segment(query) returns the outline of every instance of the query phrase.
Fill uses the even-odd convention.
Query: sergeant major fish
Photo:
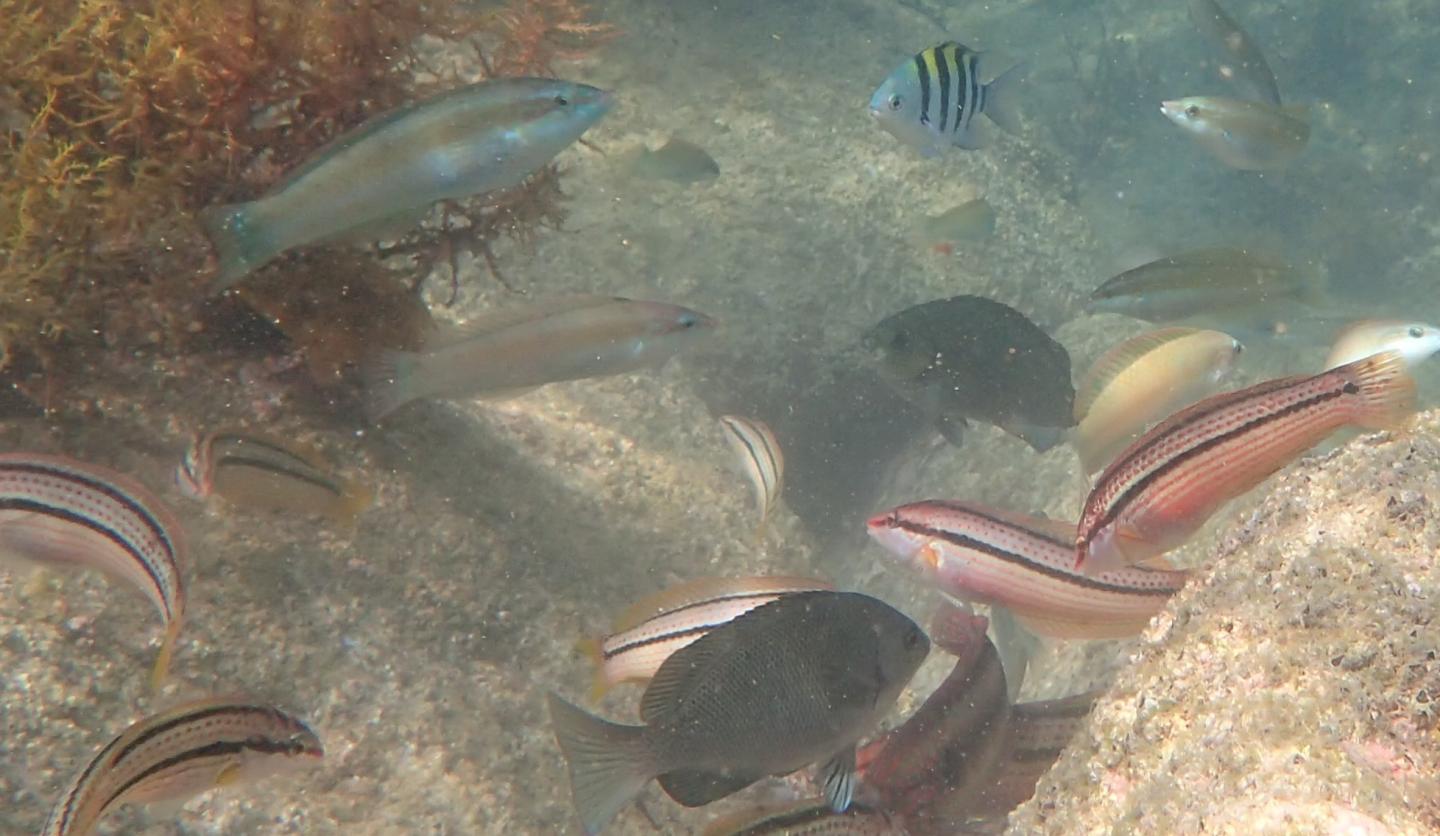
[[[459,199],[516,185],[549,162],[609,111],[613,98],[604,91],[582,84],[542,78],[503,78],[471,84],[377,116],[331,142],[257,200],[208,208],[199,215],[220,259],[215,289],[224,289],[287,250],[303,245],[346,239],[376,238],[396,227],[412,227],[437,200]]]
[[[668,658],[656,673],[641,701],[642,726],[618,725],[593,716],[552,694],[548,704],[557,739],[568,761],[576,808],[587,835],[596,833],[654,777],[675,801],[694,808],[733,794],[768,775],[787,774],[817,761],[825,761],[823,786],[828,804],[839,813],[848,808],[853,790],[856,742],[887,712],[929,651],[929,639],[909,618],[876,599],[855,593],[801,592],[782,597],[718,627]]]
[[[922,51],[895,69],[872,95],[869,106],[871,115],[883,129],[928,157],[936,156],[951,145],[970,150],[982,147],[985,142],[981,124],[975,120],[982,113],[1007,131],[1018,132],[1019,121],[1010,106],[1011,88],[1021,79],[1022,69],[1014,66],[987,83],[982,83],[982,55],[953,40]]]
[[[508,397],[549,383],[625,373],[659,365],[716,324],[711,318],[686,308],[665,303],[596,296],[567,296],[490,312],[420,352],[382,351],[366,370],[368,411],[373,421],[418,398]]]

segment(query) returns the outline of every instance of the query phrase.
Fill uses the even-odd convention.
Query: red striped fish
[[[1385,352],[1311,376],[1296,376],[1267,381],[1242,390],[1213,396],[1171,416],[1128,447],[1098,478],[1085,504],[1076,535],[1076,566],[1089,575],[1140,562],[1181,545],[1228,501],[1248,491],[1337,430],[1350,426],[1379,430],[1399,426],[1414,411],[1415,389],[1399,353]]]
[[[166,673],[183,619],[186,598],[185,575],[189,560],[182,527],[166,506],[138,482],[105,468],[57,456],[28,453],[0,454],[0,557],[19,558],[42,566],[69,566],[96,569],[138,590],[156,606],[166,627],[153,676],[156,685]]]
[[[784,595],[804,591],[833,591],[833,585],[817,579],[782,576],[760,576],[735,578],[706,578],[681,584],[641,600],[615,620],[610,634],[599,640],[582,642],[582,647],[599,664],[591,697],[598,698],[615,685],[630,681],[648,681],[670,655],[694,642],[711,630]]]
[[[952,597],[1009,609],[1028,629],[1039,635],[1060,638],[1116,638],[1136,635],[1185,583],[1187,572],[1133,567],[1087,577],[1074,569],[1075,525],[966,502],[932,500],[903,505],[868,521],[870,536]]]

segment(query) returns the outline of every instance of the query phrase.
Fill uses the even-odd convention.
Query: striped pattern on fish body
[[[1024,626],[1039,635],[1067,639],[1121,638],[1138,634],[1186,582],[1188,572],[1126,566],[1088,577],[1075,569],[1075,526],[1071,524],[960,501],[931,500],[905,505],[871,519],[867,525],[872,537],[936,584],[945,595],[1009,609]]]
[[[153,674],[157,683],[165,675],[183,619],[186,600],[186,574],[188,570],[188,548],[181,525],[165,505],[138,482],[106,468],[61,457],[28,453],[0,454],[0,557],[20,558],[40,565],[94,568],[129,585],[148,598],[160,614],[166,629]]]
[[[193,498],[203,499],[215,494],[235,504],[285,512],[317,513],[342,522],[349,522],[372,501],[372,495],[367,488],[333,476],[316,456],[301,451],[287,443],[264,437],[229,431],[219,431],[195,440],[176,471],[176,482],[182,491]]]
[[[834,590],[833,585],[816,579],[781,576],[760,576],[736,578],[707,578],[673,587],[638,603],[617,621],[613,633],[600,640],[591,650],[599,666],[592,694],[597,699],[611,687],[620,683],[648,681],[670,655],[694,642],[711,630],[784,595],[798,592]]]
[[[723,415],[719,419],[729,441],[753,486],[762,529],[773,507],[778,501],[783,488],[784,460],[782,449],[769,426],[761,421],[733,415]]]
[[[40,836],[85,836],[110,811],[121,804],[183,799],[219,787],[256,779],[285,769],[316,764],[324,756],[320,740],[303,722],[269,705],[214,698],[182,705],[136,722],[111,741],[78,773],[54,807]]]
[[[893,72],[873,94],[870,104],[871,113],[887,131],[928,155],[934,155],[950,145],[968,149],[979,148],[985,143],[975,119],[982,113],[1007,130],[1015,131],[1018,122],[1005,105],[1002,91],[1007,78],[1018,78],[1015,67],[988,83],[981,83],[981,55],[958,42],[949,41],[919,52]]]
[[[1076,538],[1076,565],[1088,574],[1107,571],[1161,554],[1182,544],[1222,505],[1256,486],[1335,431],[1347,426],[1382,430],[1400,425],[1414,410],[1415,389],[1401,356],[1389,351],[1312,376],[1296,376],[1267,381],[1242,390],[1214,396],[1181,411],[1150,430],[1122,453],[1099,477],[1085,503]]]
[[[855,802],[843,813],[835,813],[823,799],[808,799],[786,805],[752,808],[713,821],[703,832],[703,836],[902,836],[905,832],[886,811]]]

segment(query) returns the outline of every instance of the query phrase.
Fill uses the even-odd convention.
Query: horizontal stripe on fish
[[[1392,428],[1402,423],[1414,410],[1415,388],[1400,354],[1384,353],[1314,375],[1282,378],[1206,399],[1170,417],[1137,440],[1101,474],[1088,497],[1076,533],[1076,565],[1088,574],[1107,571],[1161,554],[1182,544],[1227,502],[1251,489],[1337,430],[1349,426],[1374,429]]]
[[[961,501],[930,500],[906,505],[872,518],[867,525],[872,537],[952,597],[1007,608],[1028,628],[1040,635],[1061,638],[1118,638],[1137,634],[1185,583],[1186,571],[1126,567],[1089,578],[1074,569],[1074,525]]]
[[[57,456],[26,453],[0,454],[0,555],[21,558],[42,566],[69,566],[96,569],[131,586],[149,599],[159,612],[167,628],[154,672],[157,682],[165,674],[182,623],[186,599],[187,545],[179,522],[159,499],[136,481],[105,468]]]
[[[176,481],[181,490],[194,498],[202,499],[214,494],[238,505],[292,513],[316,513],[343,522],[352,521],[372,500],[370,489],[333,476],[318,457],[278,440],[222,430],[195,440],[176,472]]]
[[[41,836],[84,836],[111,810],[121,804],[183,799],[207,790],[258,778],[289,768],[317,763],[324,754],[319,739],[303,722],[269,705],[214,698],[182,705],[136,722],[110,742],[80,771],[54,807]]]
[[[725,816],[710,823],[703,832],[703,836],[890,836],[900,836],[905,832],[886,811],[855,802],[843,813],[835,813],[825,800],[817,798],[771,807],[758,807]]]
[[[617,620],[614,632],[602,639],[590,650],[599,666],[593,695],[597,697],[613,686],[624,682],[649,680],[670,655],[694,642],[711,630],[783,595],[797,592],[834,590],[834,586],[821,580],[783,576],[760,576],[736,578],[708,578],[679,585],[643,600]]]
[[[761,421],[733,415],[723,415],[718,419],[726,432],[727,438],[740,460],[753,486],[762,527],[780,496],[783,486],[784,457],[780,445],[768,425]]]

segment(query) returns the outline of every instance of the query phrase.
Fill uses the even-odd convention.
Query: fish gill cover
[[[268,338],[261,350],[299,349],[314,381],[332,384],[366,345],[413,346],[430,320],[411,290],[429,269],[466,250],[496,268],[490,244],[502,235],[528,241],[540,226],[556,226],[563,217],[556,169],[552,165],[505,194],[444,205],[440,222],[414,228],[383,254],[336,248],[280,260],[237,297],[205,298],[206,243],[193,214],[207,204],[255,197],[331,138],[396,105],[471,80],[428,64],[437,43],[476,50],[486,77],[549,73],[552,61],[576,56],[608,34],[580,0],[509,0],[473,8],[392,0],[290,3],[267,0],[0,0],[0,165],[8,184],[0,195],[0,338],[6,369],[22,391],[45,391],[46,407],[64,405],[64,391],[52,402],[55,378],[84,376],[86,350],[124,343],[167,356],[221,347],[257,333]],[[270,322],[246,333],[230,322]]]

